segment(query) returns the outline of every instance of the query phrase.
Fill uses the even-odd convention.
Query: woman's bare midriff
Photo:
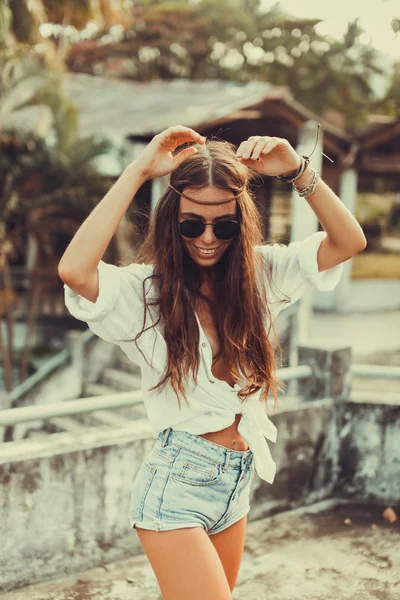
[[[200,436],[212,442],[231,449],[241,451],[245,451],[249,449],[248,445],[238,431],[238,425],[243,415],[236,413],[234,422],[228,427],[218,431],[201,434]],[[220,342],[214,320],[208,305],[200,299],[196,302],[196,309],[204,332],[211,346],[213,357],[218,355],[220,348]],[[234,382],[225,364],[222,356],[213,362],[212,373],[215,378],[226,382],[233,388]]]
[[[238,432],[237,427],[239,423],[242,416],[241,414],[236,414],[234,423],[225,429],[214,432],[205,433],[199,436],[202,437],[212,442],[231,449],[233,450],[244,451],[248,450],[249,447],[243,438]]]

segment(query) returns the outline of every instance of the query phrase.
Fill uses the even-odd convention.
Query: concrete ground
[[[384,508],[367,505],[354,505],[326,501],[304,509],[299,509],[248,523],[245,550],[236,586],[233,595],[233,599],[245,598],[249,600],[366,600],[400,600],[400,520],[391,524],[385,521],[382,516]],[[145,555],[141,555],[56,580],[31,586],[2,595],[3,600],[158,600],[162,598],[155,576]]]

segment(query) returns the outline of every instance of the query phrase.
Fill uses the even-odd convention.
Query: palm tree
[[[23,381],[27,375],[27,367],[31,350],[31,340],[37,317],[40,297],[44,284],[39,277],[44,264],[52,264],[51,232],[59,232],[62,225],[82,222],[109,187],[109,183],[101,177],[93,165],[93,159],[110,150],[111,144],[105,139],[95,138],[79,139],[75,107],[62,95],[60,74],[48,65],[46,57],[36,51],[35,46],[26,46],[27,40],[35,45],[39,13],[31,13],[23,2],[11,3],[12,9],[0,0],[0,66],[1,70],[0,107],[0,182],[0,290],[0,317],[4,315],[6,320],[7,342],[3,338],[0,326],[0,344],[6,391],[13,389],[14,341],[14,329],[13,312],[16,296],[10,271],[10,263],[24,246],[27,234],[34,237],[38,250],[33,267],[29,290],[26,338],[19,381]],[[26,133],[5,127],[7,115],[30,106],[44,106],[48,109],[52,125],[51,143],[37,133]],[[54,264],[54,278],[45,285],[60,285]]]
[[[11,392],[10,364],[13,364],[13,330],[12,307],[15,303],[16,295],[10,274],[10,262],[18,252],[23,252],[27,236],[31,236],[37,249],[28,289],[29,293],[27,319],[26,341],[19,379],[20,383],[26,378],[28,361],[31,349],[30,341],[37,321],[40,293],[45,291],[45,287],[60,286],[56,268],[57,256],[54,246],[61,229],[72,234],[77,225],[85,219],[109,187],[110,183],[99,176],[92,164],[94,158],[110,150],[110,143],[102,139],[79,139],[69,145],[67,150],[60,151],[48,145],[41,137],[31,133],[24,134],[14,130],[0,132],[0,179],[3,183],[0,190],[0,210],[2,217],[0,236],[0,273],[3,277],[2,309],[7,318],[8,332],[8,349],[0,339],[7,390]],[[44,269],[48,275],[44,280],[40,275]]]

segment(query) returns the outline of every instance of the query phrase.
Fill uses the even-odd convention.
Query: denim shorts
[[[134,480],[131,495],[129,516],[131,529],[137,527],[158,531],[163,531],[191,527],[202,527],[210,535],[221,531],[243,518],[250,510],[249,499],[251,482],[254,474],[254,458],[251,450],[244,451],[232,450],[191,433],[167,428],[159,434],[152,449],[140,467]]]

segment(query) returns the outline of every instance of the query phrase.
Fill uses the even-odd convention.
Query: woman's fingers
[[[271,146],[274,142],[275,141],[270,138],[263,137],[259,140],[258,140],[253,149],[251,155],[250,159],[251,158],[255,160],[258,160],[262,151],[269,146]]]
[[[241,142],[237,150],[236,155],[239,158],[244,157],[245,145],[246,147],[247,142]]]
[[[173,126],[158,134],[160,137],[160,144],[162,145],[167,144],[168,146],[172,144],[176,147],[186,142],[190,142],[205,143],[206,138],[202,136],[197,132],[190,128],[178,125],[179,126]]]
[[[268,136],[251,136],[246,141],[241,143],[236,153],[238,158],[248,159],[259,160],[260,154],[266,154],[278,143],[278,139]]]
[[[251,136],[246,141],[241,143],[238,150],[236,154],[240,158],[246,159],[253,158],[253,155],[257,146],[263,138],[259,136]]]
[[[197,153],[197,149],[193,146],[191,146],[176,154],[173,159],[174,163],[174,169],[175,169],[181,164],[192,156]]]

